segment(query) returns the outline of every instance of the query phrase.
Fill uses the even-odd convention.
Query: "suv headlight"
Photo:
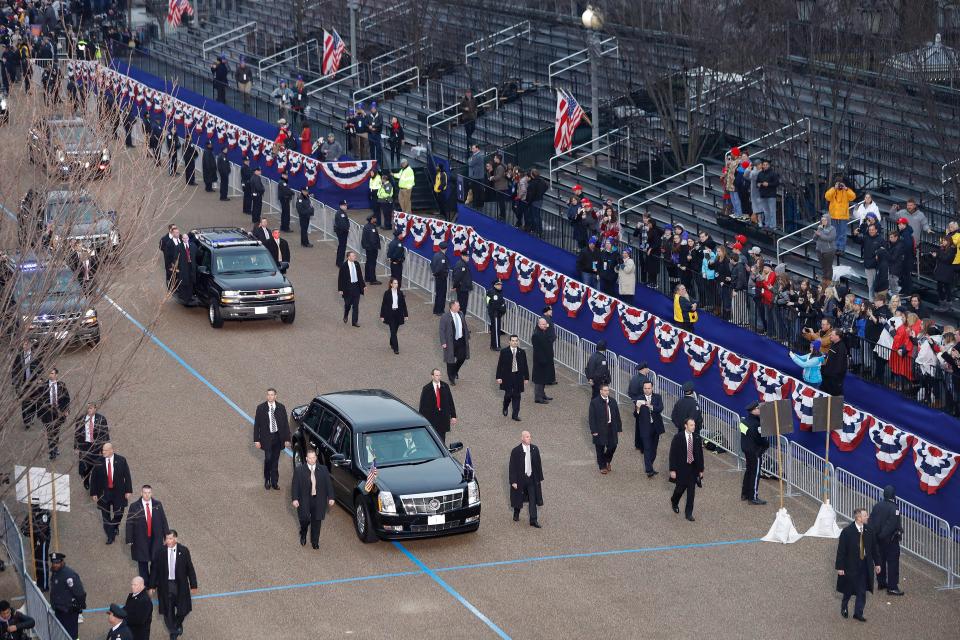
[[[91,308],[86,311],[84,315],[85,318],[90,318],[98,316],[96,310]]]
[[[226,290],[222,292],[222,297],[238,297],[240,296],[240,292],[236,290]]]
[[[1,98],[3,99],[0,99],[0,110],[4,110],[4,112],[7,108],[7,101],[5,98]]]
[[[479,503],[480,501],[479,489],[476,480],[472,480],[467,484],[468,501],[468,505],[471,506]]]
[[[118,232],[114,230],[110,232],[110,242],[112,246],[116,246],[118,245],[120,240]]]
[[[397,514],[396,507],[392,494],[388,491],[378,491],[378,511],[383,514]]]
[[[105,148],[104,147],[102,154],[102,162],[109,162],[110,158],[110,154],[109,149]]]
[[[293,292],[293,287],[288,286],[286,287],[282,287],[279,291],[280,294],[292,294]]]

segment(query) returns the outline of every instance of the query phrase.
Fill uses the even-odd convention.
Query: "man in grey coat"
[[[832,225],[830,215],[822,215],[820,224],[815,231],[815,246],[819,259],[820,265],[822,272],[822,278],[824,282],[832,281],[833,275],[833,265],[836,252],[836,228]]]
[[[328,135],[326,141],[320,144],[320,148],[322,159],[326,162],[336,162],[344,154],[342,146],[336,141],[334,133],[330,132]]]
[[[441,315],[439,326],[439,333],[441,346],[450,384],[455,386],[459,375],[459,371],[466,360],[470,357],[469,346],[470,332],[464,315],[461,311],[459,302],[455,300],[450,302],[448,311]]]

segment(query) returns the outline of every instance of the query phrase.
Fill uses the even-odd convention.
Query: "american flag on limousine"
[[[557,107],[556,111],[554,144],[556,153],[563,153],[570,150],[574,133],[584,115],[583,110],[571,94],[561,89],[557,89]]]
[[[345,50],[345,45],[341,38],[334,28],[329,33],[324,29],[323,44],[322,71],[323,75],[334,75],[338,70],[340,65],[341,57]]]

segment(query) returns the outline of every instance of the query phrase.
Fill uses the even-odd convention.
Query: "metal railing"
[[[391,67],[417,54],[425,49],[429,48],[429,41],[426,35],[416,41],[408,43],[395,49],[379,55],[373,58],[368,62],[372,73],[375,71],[377,75],[382,75],[385,68]]]
[[[568,151],[552,156],[549,161],[549,181],[552,188],[554,181],[554,175],[565,168],[579,163],[591,156],[598,156],[603,152],[623,142],[629,143],[629,128],[625,128],[621,135],[621,129],[617,128],[598,137],[572,147]],[[578,150],[590,147],[591,151],[582,156],[568,160],[561,164],[554,165],[563,159],[569,157]],[[607,141],[593,150],[594,144],[604,140]],[[614,139],[615,134],[620,136]]]
[[[947,184],[956,181],[960,175],[960,168],[951,172],[951,173],[948,177],[947,170],[948,168],[954,165],[960,164],[960,158],[959,158],[944,164],[941,167],[941,201],[945,206],[948,200],[947,195]]]
[[[825,497],[833,501],[835,470],[834,465],[815,453],[795,442],[790,442],[787,475],[789,479],[789,485],[796,488],[801,493],[821,503]]]
[[[208,53],[229,43],[244,37],[250,33],[255,33],[257,30],[257,22],[251,21],[244,24],[207,39],[202,42],[202,56],[205,60]]]
[[[735,82],[720,82],[690,97],[689,109],[702,109],[759,84],[763,79],[764,68],[760,66],[740,75]],[[748,80],[753,75],[760,76],[749,80]],[[715,96],[711,94],[720,94]]]
[[[307,70],[311,72],[313,68],[310,62],[311,48],[318,57],[317,69],[320,69],[320,48],[317,40],[314,38],[302,43],[298,43],[290,47],[258,61],[258,79],[262,80],[263,72],[269,69],[284,63],[292,59],[298,60],[298,65],[301,53],[306,54],[307,60]]]
[[[706,196],[706,173],[705,166],[700,163],[622,197],[617,200],[618,218],[623,221],[626,214],[656,200],[679,190],[700,182],[703,196]],[[656,187],[672,182],[687,174],[695,173],[699,170],[700,175],[695,179],[686,181],[652,197],[648,197],[625,208],[624,203],[639,196],[646,194]]]
[[[431,130],[446,123],[456,120],[460,117],[459,108],[459,103],[455,103],[429,114],[426,119],[426,123],[427,127],[426,132],[427,140],[431,140]],[[495,86],[478,93],[473,97],[477,100],[477,108],[485,107],[493,103],[495,110],[499,110],[500,101],[498,88]],[[482,96],[488,97],[481,99]],[[438,120],[434,119],[442,118]]]
[[[347,81],[358,77],[365,63],[360,62],[356,62],[348,66],[338,69],[335,73],[325,76],[321,76],[310,81],[304,85],[304,89],[320,84],[307,92],[307,97],[312,97],[321,92]]]
[[[548,86],[552,88],[554,78],[579,66],[588,63],[590,59],[590,48],[588,47],[553,61],[548,66]],[[615,54],[619,56],[619,45],[616,37],[612,36],[600,41],[597,46],[599,56],[603,57]],[[557,70],[553,68],[565,63],[568,64]],[[613,44],[604,50],[604,47],[612,43]],[[581,59],[573,60],[580,57]]]
[[[952,567],[947,586],[949,588],[958,588],[960,585],[960,525],[953,527],[951,541]]]
[[[400,2],[386,7],[369,15],[360,18],[358,22],[358,30],[363,31],[370,30],[386,22],[410,12],[413,7],[413,3],[409,0],[401,0]]]
[[[464,56],[465,64],[469,64],[470,57],[475,56],[482,52],[506,43],[524,35],[528,35],[528,41],[531,33],[531,24],[529,20],[525,20],[513,25],[492,34],[486,35],[472,42],[467,43],[464,47]]]
[[[776,248],[777,264],[781,263],[783,256],[794,252],[803,247],[815,242],[816,238],[810,238],[799,243],[785,250],[781,250],[781,246],[783,242],[793,237],[815,228],[819,226],[820,222],[819,220],[785,235],[778,237],[775,244]],[[862,201],[852,204],[847,208],[851,212],[862,203]],[[847,222],[848,225],[853,224],[856,220],[851,216]]]
[[[414,66],[409,68],[366,86],[352,91],[352,104],[355,106],[361,102],[378,98],[390,91],[414,83],[415,83],[418,89],[420,85],[420,72],[419,67]]]
[[[804,125],[801,132],[789,136],[780,141],[758,150],[749,150],[750,155],[760,155],[764,153],[798,138],[805,136],[809,138],[812,134],[811,122],[810,118],[805,117],[754,139],[738,145],[738,148],[742,151],[758,144],[766,139],[794,128],[800,125]],[[725,155],[725,159],[731,155],[728,150]]]

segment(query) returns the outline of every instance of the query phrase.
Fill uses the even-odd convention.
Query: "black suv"
[[[240,228],[213,228],[194,229],[189,235],[197,250],[196,261],[197,269],[195,294],[207,306],[210,324],[216,328],[222,327],[225,319],[280,319],[287,324],[293,324],[295,317],[295,303],[293,286],[283,273],[287,267],[286,263],[276,264],[268,250],[247,230]]]
[[[77,174],[85,178],[102,178],[110,169],[110,153],[105,141],[81,118],[71,117],[69,118],[52,118],[36,122],[30,130],[29,156],[30,162],[44,165],[48,173],[64,178]]]
[[[357,390],[318,395],[310,404],[296,407],[290,413],[297,428],[293,440],[295,462],[302,463],[307,448],[316,449],[320,461],[330,469],[336,501],[352,513],[357,536],[365,543],[385,539],[429,537],[478,530],[481,508],[478,484],[471,469],[465,467],[451,455],[462,448],[462,443],[444,444],[425,418],[388,392],[381,390]],[[375,459],[378,474],[375,485],[369,493],[363,487]]]
[[[93,344],[97,344],[100,339],[100,327],[96,310],[81,287],[76,274],[66,266],[59,266],[38,255],[0,255],[0,290],[10,291],[6,302],[6,313],[13,314],[23,323],[28,325],[28,336],[36,340],[49,335],[56,340]],[[6,288],[7,283],[12,283],[10,289]]]
[[[22,201],[19,216],[19,228],[21,244],[32,238],[39,239],[49,230],[47,241],[56,239],[70,241],[78,240],[84,245],[101,253],[117,247],[120,241],[119,235],[116,229],[116,211],[106,212],[100,209],[90,194],[84,191],[72,191],[58,190],[50,191],[46,194],[30,189]]]

